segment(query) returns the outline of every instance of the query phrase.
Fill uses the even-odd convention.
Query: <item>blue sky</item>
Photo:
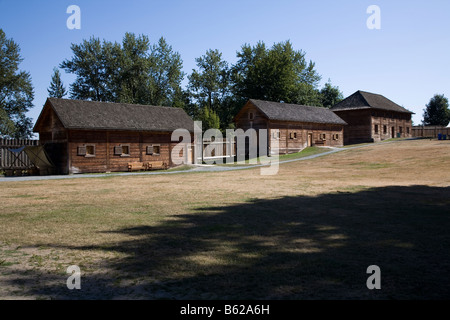
[[[269,46],[276,42],[290,40],[295,49],[306,52],[306,59],[316,62],[316,68],[322,77],[321,87],[329,78],[347,96],[358,90],[362,90],[381,94],[416,113],[413,117],[415,124],[420,124],[425,106],[433,95],[437,93],[450,97],[450,0],[409,1],[345,0],[340,1],[260,0],[238,0],[218,1],[214,0],[156,1],[130,0],[126,1],[44,0],[40,1],[18,0],[0,0],[0,26],[8,36],[19,44],[24,60],[20,68],[31,73],[35,94],[34,107],[28,115],[36,120],[46,99],[53,68],[72,56],[70,45],[93,36],[108,40],[121,42],[125,32],[148,35],[154,44],[162,35],[172,47],[181,54],[185,73],[190,73],[195,66],[195,58],[201,56],[209,49],[218,49],[229,63],[236,62],[236,53],[244,43],[255,44],[261,39]],[[70,15],[66,13],[67,7],[73,4],[81,8],[81,30],[69,30],[65,24]],[[381,11],[381,30],[367,29],[366,22],[370,15],[366,11],[370,5],[378,5]],[[67,88],[75,77],[63,72],[63,80]]]

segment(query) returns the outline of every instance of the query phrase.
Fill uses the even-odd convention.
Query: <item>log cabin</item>
[[[190,133],[194,133],[194,122],[182,109],[178,108],[103,102],[48,98],[32,131],[39,133],[40,144],[45,146],[45,150],[55,165],[58,174],[109,172],[128,171],[130,163],[140,162],[145,164],[149,167],[169,167],[173,165],[171,154],[174,147],[178,142],[171,142],[171,135],[173,131],[180,128],[187,129]],[[193,148],[188,148],[185,156],[186,162],[193,161]]]
[[[328,109],[319,107],[273,102],[250,99],[243,107],[234,118],[236,127],[245,130],[252,128],[258,131],[258,129],[267,129],[268,134],[267,137],[268,154],[272,155],[276,153],[283,154],[299,152],[307,147],[314,146],[327,146],[334,147],[343,146],[343,129],[346,123],[334,113]],[[276,144],[279,148],[275,148]]]
[[[344,144],[352,144],[370,142],[376,142],[392,138],[403,138],[412,136],[412,124],[411,117],[413,113],[381,95],[362,91],[357,91],[342,101],[331,108],[334,113],[344,120],[347,124],[344,129]]]

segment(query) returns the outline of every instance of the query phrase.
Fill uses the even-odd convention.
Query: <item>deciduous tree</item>
[[[311,61],[307,62],[303,51],[298,51],[294,50],[290,41],[275,43],[269,50],[262,41],[253,47],[247,44],[241,47],[241,51],[237,53],[238,61],[232,68],[233,90],[236,96],[246,99],[250,98],[273,101],[283,101],[287,103],[297,103],[315,105],[319,103],[318,93],[316,89],[321,78],[315,69],[315,64]]]

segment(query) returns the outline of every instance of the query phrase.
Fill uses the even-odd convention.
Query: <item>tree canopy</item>
[[[256,46],[252,46],[245,44],[237,54],[238,61],[232,68],[233,93],[244,100],[249,98],[265,100],[271,101],[315,105],[320,105],[320,100],[316,89],[321,78],[315,69],[315,64],[311,61],[307,62],[303,51],[295,51],[290,41],[275,43],[271,48],[267,48],[264,42],[258,42]]]
[[[189,93],[197,106],[200,110],[199,115],[212,112],[217,119],[220,119],[221,127],[225,128],[229,120],[227,107],[229,104],[230,89],[229,68],[228,63],[222,59],[222,54],[217,50],[210,49],[203,56],[196,58],[197,70],[194,69],[188,77],[189,82],[188,87]]]
[[[424,110],[423,121],[424,125],[433,125],[446,126],[450,123],[450,118],[449,101],[443,94],[437,94],[432,97]]]
[[[29,72],[19,70],[19,66],[23,59],[20,55],[20,46],[12,40],[7,38],[3,30],[0,28],[0,136],[7,136],[17,138],[27,138],[32,136],[32,126],[31,119],[25,115],[33,106],[34,92]]]
[[[185,75],[182,70],[183,62],[179,53],[174,50],[162,36],[156,43],[152,44],[147,36],[126,33],[121,43],[113,43],[93,37],[78,44],[72,44],[73,58],[64,60],[60,65],[65,71],[77,75],[76,79],[70,86],[70,98],[79,99],[181,107],[195,120],[207,119],[212,127],[216,127],[219,120],[221,130],[232,127],[233,117],[248,99],[257,99],[316,106],[330,107],[343,99],[342,94],[337,87],[332,86],[330,80],[322,89],[318,88],[321,77],[316,70],[314,62],[306,60],[305,52],[294,49],[290,41],[276,43],[269,48],[262,40],[254,46],[245,43],[237,53],[237,63],[231,64],[224,60],[219,50],[208,49],[202,56],[195,59],[196,67],[187,77],[188,82],[185,89],[181,85]]]
[[[77,78],[70,86],[70,97],[75,99],[116,102],[123,102],[154,105],[171,106],[181,92],[181,82],[184,76],[182,69],[182,62],[180,54],[174,51],[164,38],[160,38],[157,44],[151,45],[147,36],[143,35],[137,36],[131,33],[126,33],[121,44],[98,39],[93,37],[88,40],[84,40],[80,45],[72,44],[73,57],[62,62],[60,66],[67,72],[75,74]]]
[[[344,99],[343,93],[339,90],[339,87],[335,86],[332,85],[330,80],[328,80],[328,81],[320,91],[321,101],[322,106],[328,108],[330,108]]]

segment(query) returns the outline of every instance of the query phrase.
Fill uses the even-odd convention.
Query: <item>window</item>
[[[290,139],[297,139],[297,133],[295,132],[290,132]]]
[[[248,114],[248,118],[249,120],[253,120],[254,118],[254,113],[253,112],[249,112]]]
[[[378,134],[378,125],[375,125],[375,134]]]
[[[406,127],[406,133],[409,134],[410,134],[410,127]]]
[[[387,134],[387,127],[385,124],[383,127],[383,134]]]
[[[95,146],[93,145],[87,145],[86,148],[86,157],[87,157],[91,156],[89,157],[95,156]]]
[[[322,140],[326,140],[326,134],[324,133],[322,134],[320,134],[320,139]]]
[[[333,140],[339,140],[339,134],[333,134]]]
[[[95,157],[95,145],[85,145],[81,146],[78,146],[77,149],[77,154],[78,156],[91,157]]]
[[[272,133],[273,138],[276,139],[280,139],[280,131],[276,131]]]
[[[79,146],[77,149],[77,155],[80,156],[85,156],[86,154],[86,147],[84,146]]]
[[[114,155],[123,156],[121,157],[126,157],[130,156],[130,146],[128,145],[119,145],[114,147]]]
[[[153,155],[157,156],[160,155],[160,145],[150,145],[148,146],[147,146],[146,150],[146,154],[149,155]]]
[[[127,146],[122,146],[122,155],[130,155],[130,148],[127,144]]]

